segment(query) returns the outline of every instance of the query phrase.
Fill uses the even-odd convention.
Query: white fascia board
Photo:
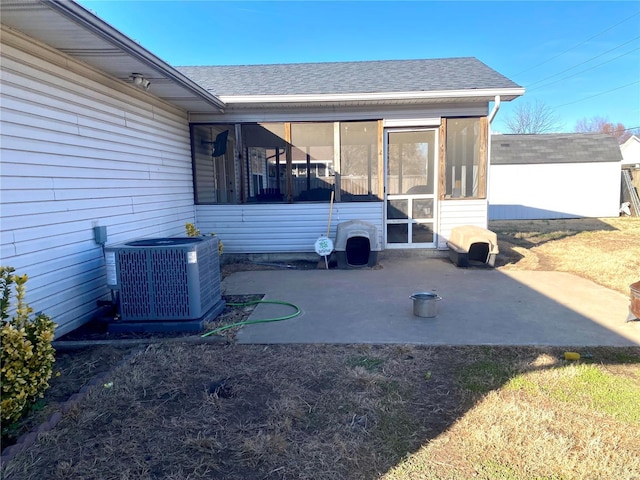
[[[109,42],[129,55],[157,70],[170,79],[198,96],[222,112],[226,106],[220,98],[212,94],[174,68],[134,41],[96,16],[91,12],[77,3],[57,0],[43,0],[43,4],[60,13],[74,22],[91,31]]]
[[[219,99],[226,104],[287,103],[295,103],[368,101],[403,100],[427,100],[432,99],[455,98],[494,97],[498,95],[503,97],[524,95],[525,88],[511,88],[509,89],[481,89],[408,92],[351,93],[345,94],[306,94],[284,95],[218,95]]]
[[[441,117],[433,117],[429,118],[418,118],[396,119],[383,119],[383,126],[388,128],[399,127],[438,127],[441,123]]]

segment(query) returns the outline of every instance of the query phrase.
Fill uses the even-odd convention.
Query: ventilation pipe
[[[489,124],[491,124],[500,107],[501,102],[500,97],[499,95],[496,95],[494,101],[494,105],[492,110],[489,115],[488,120]]]

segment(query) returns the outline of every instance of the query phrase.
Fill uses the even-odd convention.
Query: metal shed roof
[[[567,134],[494,134],[491,138],[491,163],[495,165],[522,164],[578,163],[609,162],[619,162],[623,159],[616,139],[610,135],[597,133],[569,133]]]

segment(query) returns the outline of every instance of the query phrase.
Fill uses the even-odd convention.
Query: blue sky
[[[229,1],[181,1],[79,0],[80,4],[173,66],[194,65],[221,65],[432,58],[474,56],[527,89],[525,96],[511,103],[504,103],[494,123],[494,131],[504,131],[504,119],[512,114],[518,103],[542,102],[558,115],[563,131],[572,132],[578,119],[602,117],[631,129],[640,127],[640,2],[635,1],[471,2],[402,2],[368,1],[346,2],[322,1],[251,2]]]

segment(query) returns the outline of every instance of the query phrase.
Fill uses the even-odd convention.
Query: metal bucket
[[[427,292],[419,292],[411,295],[410,297],[413,301],[413,312],[415,316],[430,318],[437,316],[437,307],[436,302],[443,299],[435,293]]]

